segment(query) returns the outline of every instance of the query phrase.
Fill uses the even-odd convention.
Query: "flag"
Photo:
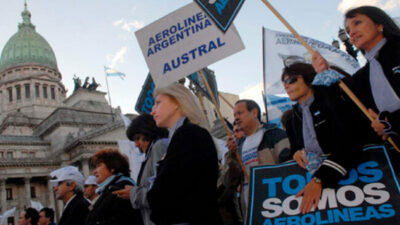
[[[122,79],[123,79],[127,76],[125,74],[114,69],[104,66],[104,68],[106,76],[110,76],[108,77],[114,76],[118,76]]]
[[[16,209],[16,207],[13,207],[13,208],[4,212],[3,215],[0,216],[0,225],[3,225],[4,223],[7,219],[9,217],[13,215]]]
[[[267,102],[268,116],[270,122],[277,123],[279,126],[281,114],[291,108],[292,103],[288,97],[281,81],[281,75],[285,66],[289,66],[296,62],[311,63],[312,57],[296,38],[290,33],[275,31],[264,28],[263,30],[264,62],[264,80],[265,102]],[[334,65],[341,68],[348,73],[351,74],[355,73],[360,67],[358,63],[353,57],[331,45],[314,39],[303,36],[303,39],[315,50],[319,51],[322,56],[328,61],[330,65]]]

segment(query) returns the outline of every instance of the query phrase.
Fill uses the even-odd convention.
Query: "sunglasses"
[[[284,84],[292,84],[297,82],[298,80],[299,79],[295,76],[291,77],[290,77],[284,80],[283,81]]]

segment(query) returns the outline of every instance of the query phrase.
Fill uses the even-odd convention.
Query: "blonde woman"
[[[218,166],[217,151],[211,136],[206,128],[208,127],[206,120],[194,97],[188,89],[181,85],[177,84],[173,84],[164,88],[157,88],[155,91],[155,104],[151,113],[156,121],[157,126],[169,129],[169,144],[165,158],[159,164],[156,178],[147,196],[152,213],[151,218],[156,225],[186,224],[194,225],[199,224],[221,224],[217,206],[216,187],[218,172]]]

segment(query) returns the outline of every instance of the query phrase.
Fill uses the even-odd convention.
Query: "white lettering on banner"
[[[236,29],[233,25],[224,33],[215,26],[208,17],[196,3],[190,3],[145,27],[135,33],[149,69],[156,86],[166,86],[217,61],[244,49],[243,43]]]

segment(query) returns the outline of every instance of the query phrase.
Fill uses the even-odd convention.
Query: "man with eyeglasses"
[[[53,190],[55,193],[56,199],[64,201],[65,206],[62,215],[57,225],[84,225],[86,217],[89,211],[88,206],[89,208],[90,203],[83,195],[84,178],[77,168],[72,166],[67,166],[54,171],[50,175],[53,179],[50,180],[53,186]]]

